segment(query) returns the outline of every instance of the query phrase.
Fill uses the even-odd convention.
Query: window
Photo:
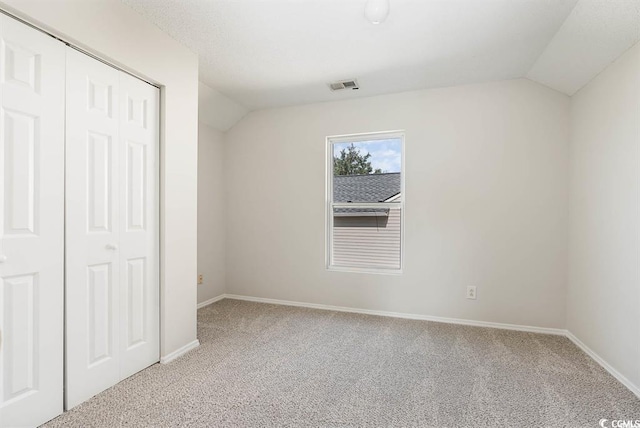
[[[403,132],[387,132],[373,134],[327,137],[328,154],[327,159],[327,267],[332,270],[365,271],[379,273],[400,273],[402,268],[402,259],[404,184],[403,164],[404,136]]]

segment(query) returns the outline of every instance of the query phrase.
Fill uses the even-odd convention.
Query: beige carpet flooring
[[[202,346],[170,364],[152,366],[48,423],[46,427],[303,427],[598,427],[601,419],[640,419],[640,400],[564,337],[484,328],[288,307],[231,300],[223,300],[198,311],[198,335]]]

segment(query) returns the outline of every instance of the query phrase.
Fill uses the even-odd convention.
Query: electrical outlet
[[[477,295],[476,294],[476,286],[468,286],[466,292],[466,298],[475,300]]]
[[[203,274],[199,274],[198,277],[198,279],[197,284],[199,285],[203,284]]]

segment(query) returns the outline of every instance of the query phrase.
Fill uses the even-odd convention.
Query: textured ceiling
[[[580,0],[563,25],[528,74],[527,77],[567,94],[572,95],[624,52],[640,40],[640,0]]]
[[[326,101],[419,89],[516,78],[528,76],[569,94],[604,67],[601,63],[620,50],[621,42],[603,48],[609,51],[583,73],[556,66],[572,45],[563,40],[582,36],[579,30],[585,17],[592,20],[605,15],[591,12],[572,14],[578,0],[391,0],[391,13],[383,24],[374,26],[363,18],[365,0],[122,0],[176,39],[198,53],[200,58],[200,81],[251,110],[261,108]],[[327,81],[357,78],[361,88],[357,91],[329,92]],[[590,11],[601,2],[610,8],[629,3],[637,4],[639,0],[580,0]],[[628,43],[629,25],[625,25],[618,38]],[[563,25],[569,17],[577,22]],[[545,52],[550,43],[555,51]],[[578,67],[585,59],[578,59]]]

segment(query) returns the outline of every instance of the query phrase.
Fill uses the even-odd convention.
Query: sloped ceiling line
[[[226,131],[251,110],[338,100],[431,88],[521,78],[525,77],[571,96],[640,39],[640,0],[391,0],[391,14],[383,24],[374,26],[363,18],[364,0],[245,0],[241,2],[232,0],[122,0],[200,56],[200,120],[221,131]],[[327,82],[356,77],[361,87],[358,91],[328,91]]]

